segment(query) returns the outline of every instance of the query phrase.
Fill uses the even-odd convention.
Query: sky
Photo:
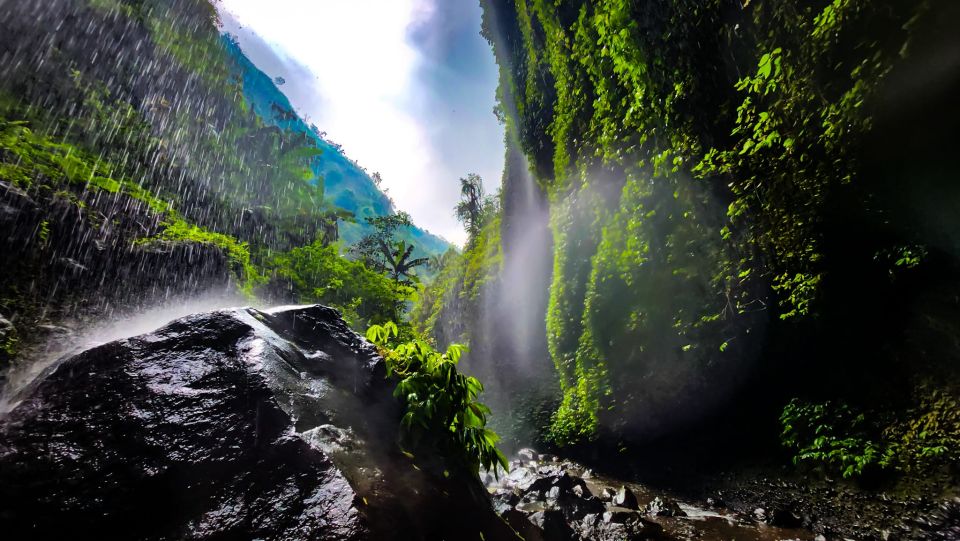
[[[219,7],[224,31],[237,36],[244,52],[265,74],[286,80],[280,88],[303,117],[327,133],[327,138],[342,145],[346,154],[371,172],[379,172],[398,209],[409,212],[416,224],[461,246],[467,237],[452,213],[459,196],[459,178],[469,173],[480,173],[488,193],[494,193],[500,182],[504,159],[503,130],[493,113],[498,75],[490,45],[479,35],[481,11],[477,0],[220,0]]]

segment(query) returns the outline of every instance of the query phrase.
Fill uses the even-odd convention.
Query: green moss
[[[28,122],[0,120],[0,178],[26,190],[35,190],[43,186],[53,190],[70,187],[84,191],[121,194],[142,203],[152,212],[164,217],[163,230],[157,237],[138,239],[142,243],[156,241],[179,242],[193,242],[216,246],[227,254],[233,265],[233,270],[241,281],[243,290],[250,292],[261,276],[252,264],[248,246],[225,234],[213,232],[188,222],[176,213],[170,203],[154,195],[138,184],[123,178],[114,178],[116,169],[111,163],[93,157],[74,145],[56,141],[30,130]],[[41,244],[46,244],[50,226],[44,221],[38,233]]]
[[[186,242],[214,246],[222,250],[228,257],[232,265],[231,269],[240,281],[242,292],[252,296],[254,287],[263,280],[259,271],[251,262],[251,257],[248,244],[237,241],[234,237],[220,233],[214,232],[187,222],[170,211],[167,219],[162,225],[165,229],[158,235],[152,238],[140,239],[140,243],[167,242]]]
[[[128,180],[114,178],[116,169],[111,163],[95,158],[73,144],[54,141],[50,137],[35,133],[26,121],[12,121],[0,119],[0,180],[8,181],[23,189],[35,188],[40,184],[54,188],[69,185],[96,192],[120,193],[142,202],[156,213],[167,213],[171,207],[169,203],[153,195],[138,184]]]

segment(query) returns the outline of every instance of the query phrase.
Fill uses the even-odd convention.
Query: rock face
[[[265,311],[237,309],[192,316],[172,323],[154,333],[97,347],[60,363],[26,390],[22,402],[0,421],[0,529],[9,539],[87,538],[112,539],[207,539],[321,540],[477,538],[482,530],[487,540],[512,538],[512,533],[494,515],[477,479],[454,471],[449,480],[422,464],[418,470],[395,446],[400,413],[383,362],[372,346],[350,330],[334,310],[316,306]]]
[[[585,468],[575,463],[537,454],[527,450],[521,450],[518,455],[525,460],[511,463],[511,473],[500,480],[488,480],[493,493],[494,507],[508,524],[528,541],[614,541],[652,539],[660,535],[663,531],[661,526],[646,519],[639,514],[636,496],[626,487],[621,487],[620,495],[633,504],[631,508],[620,507],[607,496],[607,504],[592,492],[584,478]],[[526,459],[534,455],[547,459],[536,461]],[[601,494],[610,487],[593,487]]]

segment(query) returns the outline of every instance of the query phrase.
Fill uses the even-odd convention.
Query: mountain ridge
[[[378,188],[369,174],[355,162],[346,156],[339,145],[324,138],[316,127],[307,123],[277,85],[277,79],[271,77],[261,70],[244,52],[236,37],[229,33],[223,33],[221,38],[225,48],[235,63],[236,75],[242,82],[244,95],[253,109],[266,124],[303,134],[310,138],[323,153],[311,162],[311,169],[318,179],[324,183],[325,197],[335,205],[355,214],[356,223],[340,221],[340,232],[342,240],[349,246],[373,230],[363,221],[367,218],[392,214],[397,211],[389,197]],[[450,242],[424,229],[413,225],[401,234],[402,239],[415,245],[415,257],[427,257],[444,253],[453,246]]]

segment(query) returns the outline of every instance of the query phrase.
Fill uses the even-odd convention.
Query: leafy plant
[[[508,470],[507,458],[495,447],[500,437],[486,426],[491,409],[476,400],[483,390],[482,382],[458,372],[457,364],[466,347],[458,344],[451,345],[442,355],[420,338],[398,344],[392,341],[400,335],[396,324],[390,322],[383,325],[374,325],[367,330],[366,337],[384,350],[388,375],[400,379],[393,394],[401,400],[406,408],[401,423],[401,445],[406,449],[433,447],[445,457],[474,471],[484,468],[497,474],[499,467]]]
[[[891,457],[898,469],[908,472],[923,471],[938,464],[960,464],[960,400],[955,389],[944,389],[927,384],[921,384],[915,391],[917,405],[902,418],[884,428],[882,435],[889,443]]]
[[[865,414],[855,412],[845,404],[823,403],[806,403],[794,399],[784,409],[780,418],[782,428],[781,443],[795,452],[793,459],[794,464],[805,462],[823,465],[840,472],[845,479],[862,475],[867,468],[874,466],[885,468],[891,466],[892,450],[868,436]]]

